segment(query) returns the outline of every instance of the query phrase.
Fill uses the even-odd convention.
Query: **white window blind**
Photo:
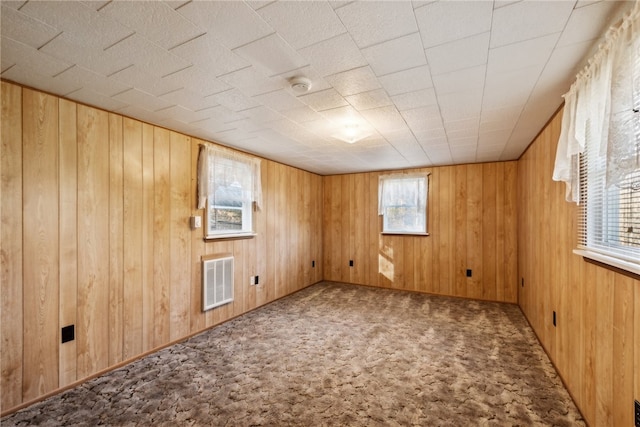
[[[427,221],[428,173],[410,173],[408,174],[398,174],[380,175],[379,180],[379,215],[383,215],[383,233],[396,234],[427,234]]]

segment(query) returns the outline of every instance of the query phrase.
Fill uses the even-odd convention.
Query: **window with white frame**
[[[630,11],[625,14],[620,25],[611,28],[588,66],[581,72],[565,97],[565,105],[553,179],[567,183],[567,200],[579,203],[577,254],[635,273],[640,273],[640,3],[636,2]]]
[[[206,208],[205,225],[205,238],[217,238],[250,236],[254,234],[254,227],[253,218],[254,206],[259,209],[261,192],[260,187],[260,160],[219,147],[209,146],[201,146],[199,164],[199,209]]]
[[[396,174],[380,175],[379,180],[379,213],[383,218],[383,234],[410,234],[427,235],[427,209],[428,187],[428,173],[408,173],[406,174]]]

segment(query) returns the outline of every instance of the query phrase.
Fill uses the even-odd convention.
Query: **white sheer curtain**
[[[255,202],[257,209],[261,209],[262,199],[261,176],[260,168],[261,160],[244,154],[212,145],[201,145],[199,154],[198,165],[198,210],[206,207],[207,198],[213,199],[216,194],[221,198],[220,189],[227,189],[224,197],[231,202]],[[237,191],[228,191],[229,188],[237,188]]]
[[[428,173],[400,173],[379,175],[378,208],[378,214],[383,215],[385,211],[385,207],[403,204],[412,204],[410,205],[425,207],[427,194],[426,189],[426,180]]]
[[[580,179],[579,154],[584,151],[586,144],[598,144],[600,156],[605,157],[606,171],[606,187],[617,184],[629,174],[640,167],[640,144],[638,140],[636,127],[640,118],[640,114],[633,111],[640,109],[640,0],[636,0],[630,11],[626,13],[619,25],[609,29],[604,41],[586,66],[578,75],[575,82],[564,96],[565,100],[561,133],[558,144],[553,175],[554,181],[563,181],[567,184],[566,201],[579,202],[579,187]]]

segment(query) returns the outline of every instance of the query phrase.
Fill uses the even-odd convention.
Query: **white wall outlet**
[[[202,227],[202,217],[200,216],[192,216],[190,219],[192,229],[197,229]]]

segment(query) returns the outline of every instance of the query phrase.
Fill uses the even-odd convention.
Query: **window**
[[[412,234],[427,235],[427,216],[428,174],[422,173],[414,173],[412,174],[401,174],[383,175],[379,177],[379,215],[383,215],[383,233],[392,234]]]
[[[611,27],[588,66],[581,72],[565,97],[565,104],[553,178],[567,183],[567,200],[577,202],[579,206],[577,254],[635,273],[640,275],[640,2],[635,2],[623,18],[619,26]]]
[[[254,235],[253,218],[254,203],[259,209],[260,183],[260,161],[245,155],[227,150],[218,147],[202,146],[200,151],[199,166],[199,208],[206,208],[205,231],[205,238],[240,237]]]

